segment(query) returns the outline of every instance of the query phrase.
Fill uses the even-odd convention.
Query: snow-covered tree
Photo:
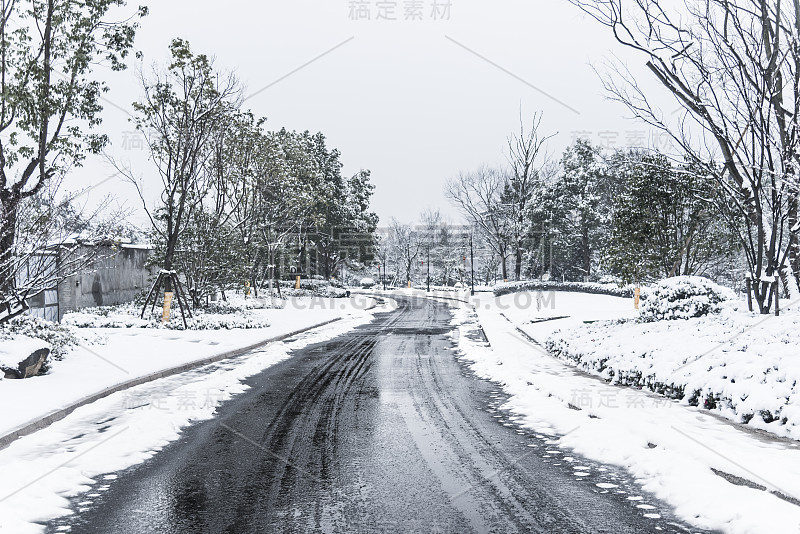
[[[178,267],[176,261],[183,234],[190,229],[189,221],[194,218],[200,227],[213,223],[213,209],[204,213],[203,200],[213,186],[213,173],[208,172],[209,163],[213,157],[212,141],[229,122],[231,115],[238,107],[239,84],[234,76],[221,74],[215,70],[212,59],[203,54],[193,54],[188,42],[175,38],[170,44],[171,62],[164,70],[155,69],[149,79],[143,75],[141,79],[144,94],[142,100],[134,103],[136,128],[143,133],[150,150],[150,158],[161,181],[160,200],[155,206],[149,205],[142,186],[128,169],[126,174],[136,186],[145,209],[151,221],[158,248],[157,258],[163,271],[172,271]],[[164,285],[164,292],[174,291],[168,278]]]
[[[609,177],[601,150],[584,139],[578,139],[565,150],[557,168],[551,173],[551,177],[540,182],[536,201],[531,204],[528,214],[530,234],[533,238],[532,252],[538,249],[538,254],[531,254],[533,271],[539,274],[547,272],[552,276],[560,276],[573,280],[586,280],[593,275],[599,261],[598,252],[603,249],[608,232],[613,184]]]
[[[101,123],[101,99],[108,86],[93,74],[99,63],[105,63],[113,70],[125,69],[124,61],[132,46],[137,24],[134,18],[120,22],[109,19],[109,12],[126,5],[123,0],[87,0],[80,2],[61,0],[5,0],[0,7],[0,141],[0,307],[7,312],[0,315],[0,322],[23,310],[18,305],[11,314],[9,305],[17,305],[30,293],[42,288],[36,277],[26,277],[28,282],[20,294],[15,284],[23,267],[30,272],[30,260],[44,244],[40,238],[61,240],[56,228],[20,239],[20,212],[25,202],[58,181],[70,169],[81,165],[88,154],[98,153],[107,142],[107,137],[90,131]],[[147,8],[139,7],[138,16],[147,15]]]
[[[734,236],[720,220],[714,208],[713,198],[716,194],[713,181],[685,167],[674,167],[665,155],[627,151],[616,155],[611,171],[619,184],[619,192],[615,198],[609,242],[604,254],[606,265],[625,282],[638,282],[683,275],[706,275],[711,268],[722,262],[731,263],[734,247]]]
[[[612,97],[624,103],[636,117],[667,133],[697,172],[712,177],[726,201],[721,213],[733,213],[738,220],[729,222],[737,232],[753,281],[753,298],[763,314],[772,308],[774,279],[788,268],[793,274],[795,288],[800,282],[800,242],[798,168],[800,164],[800,131],[797,127],[800,104],[800,2],[784,0],[569,0],[611,30],[620,43],[641,56],[649,70],[685,113],[672,120],[653,104],[652,93],[646,92],[626,66],[619,64],[604,82]]]

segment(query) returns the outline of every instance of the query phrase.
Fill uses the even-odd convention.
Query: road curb
[[[329,320],[255,343],[250,345],[156,372],[109,387],[98,392],[85,397],[63,408],[24,424],[4,435],[0,436],[0,450],[6,448],[17,439],[31,434],[46,427],[66,417],[76,409],[106,397],[110,395],[139,385],[185,372],[216,362],[237,357],[271,343],[285,340],[297,335],[328,325],[342,319],[342,317],[338,317]],[[363,310],[366,311],[375,307],[375,306]]]

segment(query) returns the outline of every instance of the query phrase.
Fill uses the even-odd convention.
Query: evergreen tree
[[[544,191],[542,204],[533,211],[531,219],[536,226],[541,225],[546,242],[540,246],[552,245],[553,261],[565,278],[586,280],[592,275],[599,261],[597,252],[604,247],[607,235],[607,224],[610,214],[609,190],[611,186],[605,163],[600,150],[585,139],[577,139],[574,144],[566,149],[561,159],[560,168],[555,180]]]
[[[675,168],[664,155],[627,152],[624,156],[615,158],[614,174],[623,185],[615,198],[611,227],[611,237],[605,255],[606,265],[626,282],[637,282],[672,276],[705,274],[718,263],[732,258],[734,249],[733,236],[716,215],[714,202],[715,188],[711,180],[688,165]]]

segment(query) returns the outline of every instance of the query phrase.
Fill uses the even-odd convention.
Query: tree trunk
[[[685,261],[683,275],[690,275],[690,269],[691,247],[691,239],[688,239],[685,248]]]
[[[771,289],[772,284],[753,278],[752,289],[754,299],[758,305],[759,313],[764,314],[769,314],[771,309],[772,293]]]
[[[584,281],[588,281],[590,275],[591,265],[591,255],[589,239],[589,230],[588,226],[584,224],[582,230],[581,242],[582,248],[583,269],[584,277]]]
[[[787,222],[790,229],[789,240],[789,264],[793,277],[796,289],[800,289],[800,231],[793,231],[798,225],[798,196],[794,193],[789,202],[788,215]]]
[[[15,237],[19,200],[4,192],[1,197],[2,203],[2,208],[0,234],[0,295],[10,296],[15,291],[15,283],[12,266]]]
[[[522,257],[522,250],[518,242],[516,247],[515,256],[515,279],[520,282],[521,279]]]
[[[172,271],[173,269],[174,254],[175,248],[174,239],[169,239],[167,243],[167,248],[165,253],[165,257],[163,271]],[[172,286],[172,282],[169,276],[166,276],[164,283],[164,289],[165,293],[173,291]]]

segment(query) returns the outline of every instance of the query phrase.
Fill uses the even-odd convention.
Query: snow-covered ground
[[[630,318],[635,318],[638,314],[632,299],[596,294],[552,291],[546,292],[525,292],[513,293],[494,298],[480,297],[478,301],[485,310],[487,305],[500,312],[534,338],[542,341],[556,330],[570,330],[581,327],[589,321]]]
[[[372,318],[369,312],[345,313],[342,320],[298,336],[296,340],[271,344],[253,353],[145,384],[114,394],[78,409],[67,417],[42,430],[17,440],[0,453],[0,533],[21,534],[44,532],[42,522],[70,513],[68,497],[82,495],[82,503],[88,504],[108,487],[105,483],[117,477],[113,473],[144,461],[180,435],[181,429],[193,422],[212,418],[218,404],[247,389],[242,380],[289,357],[290,351],[340,335]],[[194,343],[190,340],[170,340],[171,345],[162,345],[160,339],[152,345],[141,342],[139,356],[158,360],[158,354],[141,352],[148,346],[153,348],[203,346],[204,342]],[[295,315],[294,322],[286,321],[287,330],[295,330],[303,320]],[[232,338],[226,341],[229,345],[246,343]],[[136,345],[135,338],[127,338],[128,345]],[[95,360],[94,366],[102,366],[104,362]]]
[[[678,516],[699,527],[735,533],[770,532],[800,533],[800,443],[759,434],[721,419],[714,413],[646,391],[609,384],[549,355],[542,347],[530,341],[571,336],[580,340],[597,326],[591,321],[635,317],[631,299],[596,295],[557,293],[545,295],[537,311],[536,294],[512,294],[497,298],[486,297],[475,300],[475,311],[466,305],[455,308],[454,324],[459,327],[456,335],[462,355],[479,375],[501,383],[510,397],[504,407],[514,413],[516,422],[543,434],[558,436],[557,445],[566,453],[573,452],[599,462],[621,466],[631,473],[644,490],[674,506]],[[680,330],[654,322],[649,327],[666,329],[660,341],[673,343],[666,350],[708,350],[706,343],[696,342],[697,329]],[[620,332],[617,349],[640,341],[632,331]],[[480,323],[492,347],[476,340],[473,333]],[[658,514],[642,500],[642,515],[655,518]],[[762,338],[784,343],[774,332],[766,332]],[[604,489],[623,491],[610,479]],[[580,478],[588,470],[575,467],[575,476]],[[629,495],[630,500],[642,499],[642,495]],[[689,326],[690,321],[672,322]],[[547,299],[555,299],[553,309]],[[649,342],[655,348],[659,341]]]
[[[336,318],[366,321],[373,316],[367,310],[375,301],[369,297],[355,295],[348,299],[298,298],[290,300],[284,309],[260,309],[251,311],[259,320],[267,322],[270,326],[266,328],[203,330],[179,330],[144,328],[78,328],[79,337],[89,340],[74,349],[60,361],[51,362],[51,371],[46,375],[23,380],[0,380],[0,406],[14,408],[4,410],[0,423],[0,437],[33,420],[47,415],[97,392],[153,373],[241,348]],[[41,341],[19,338],[15,341],[3,341],[1,351],[12,354],[4,358],[12,361],[32,347],[39,348]]]
[[[492,308],[500,311],[518,327],[548,350],[551,354],[614,383],[642,387],[710,409],[728,419],[800,441],[800,360],[797,356],[800,345],[800,312],[796,306],[787,306],[780,317],[748,313],[743,302],[726,303],[720,313],[692,319],[641,323],[633,320],[637,314],[630,299],[598,295],[556,292],[544,295],[545,306],[536,311],[535,295],[527,293],[505,295],[491,301]]]
[[[582,329],[565,330],[551,336],[546,345],[551,353],[576,362],[581,368],[616,383],[638,386],[669,394],[692,404],[711,409],[729,419],[800,441],[800,313],[786,313],[780,317],[752,315],[726,306],[720,314],[684,320],[648,323],[594,324]]]

